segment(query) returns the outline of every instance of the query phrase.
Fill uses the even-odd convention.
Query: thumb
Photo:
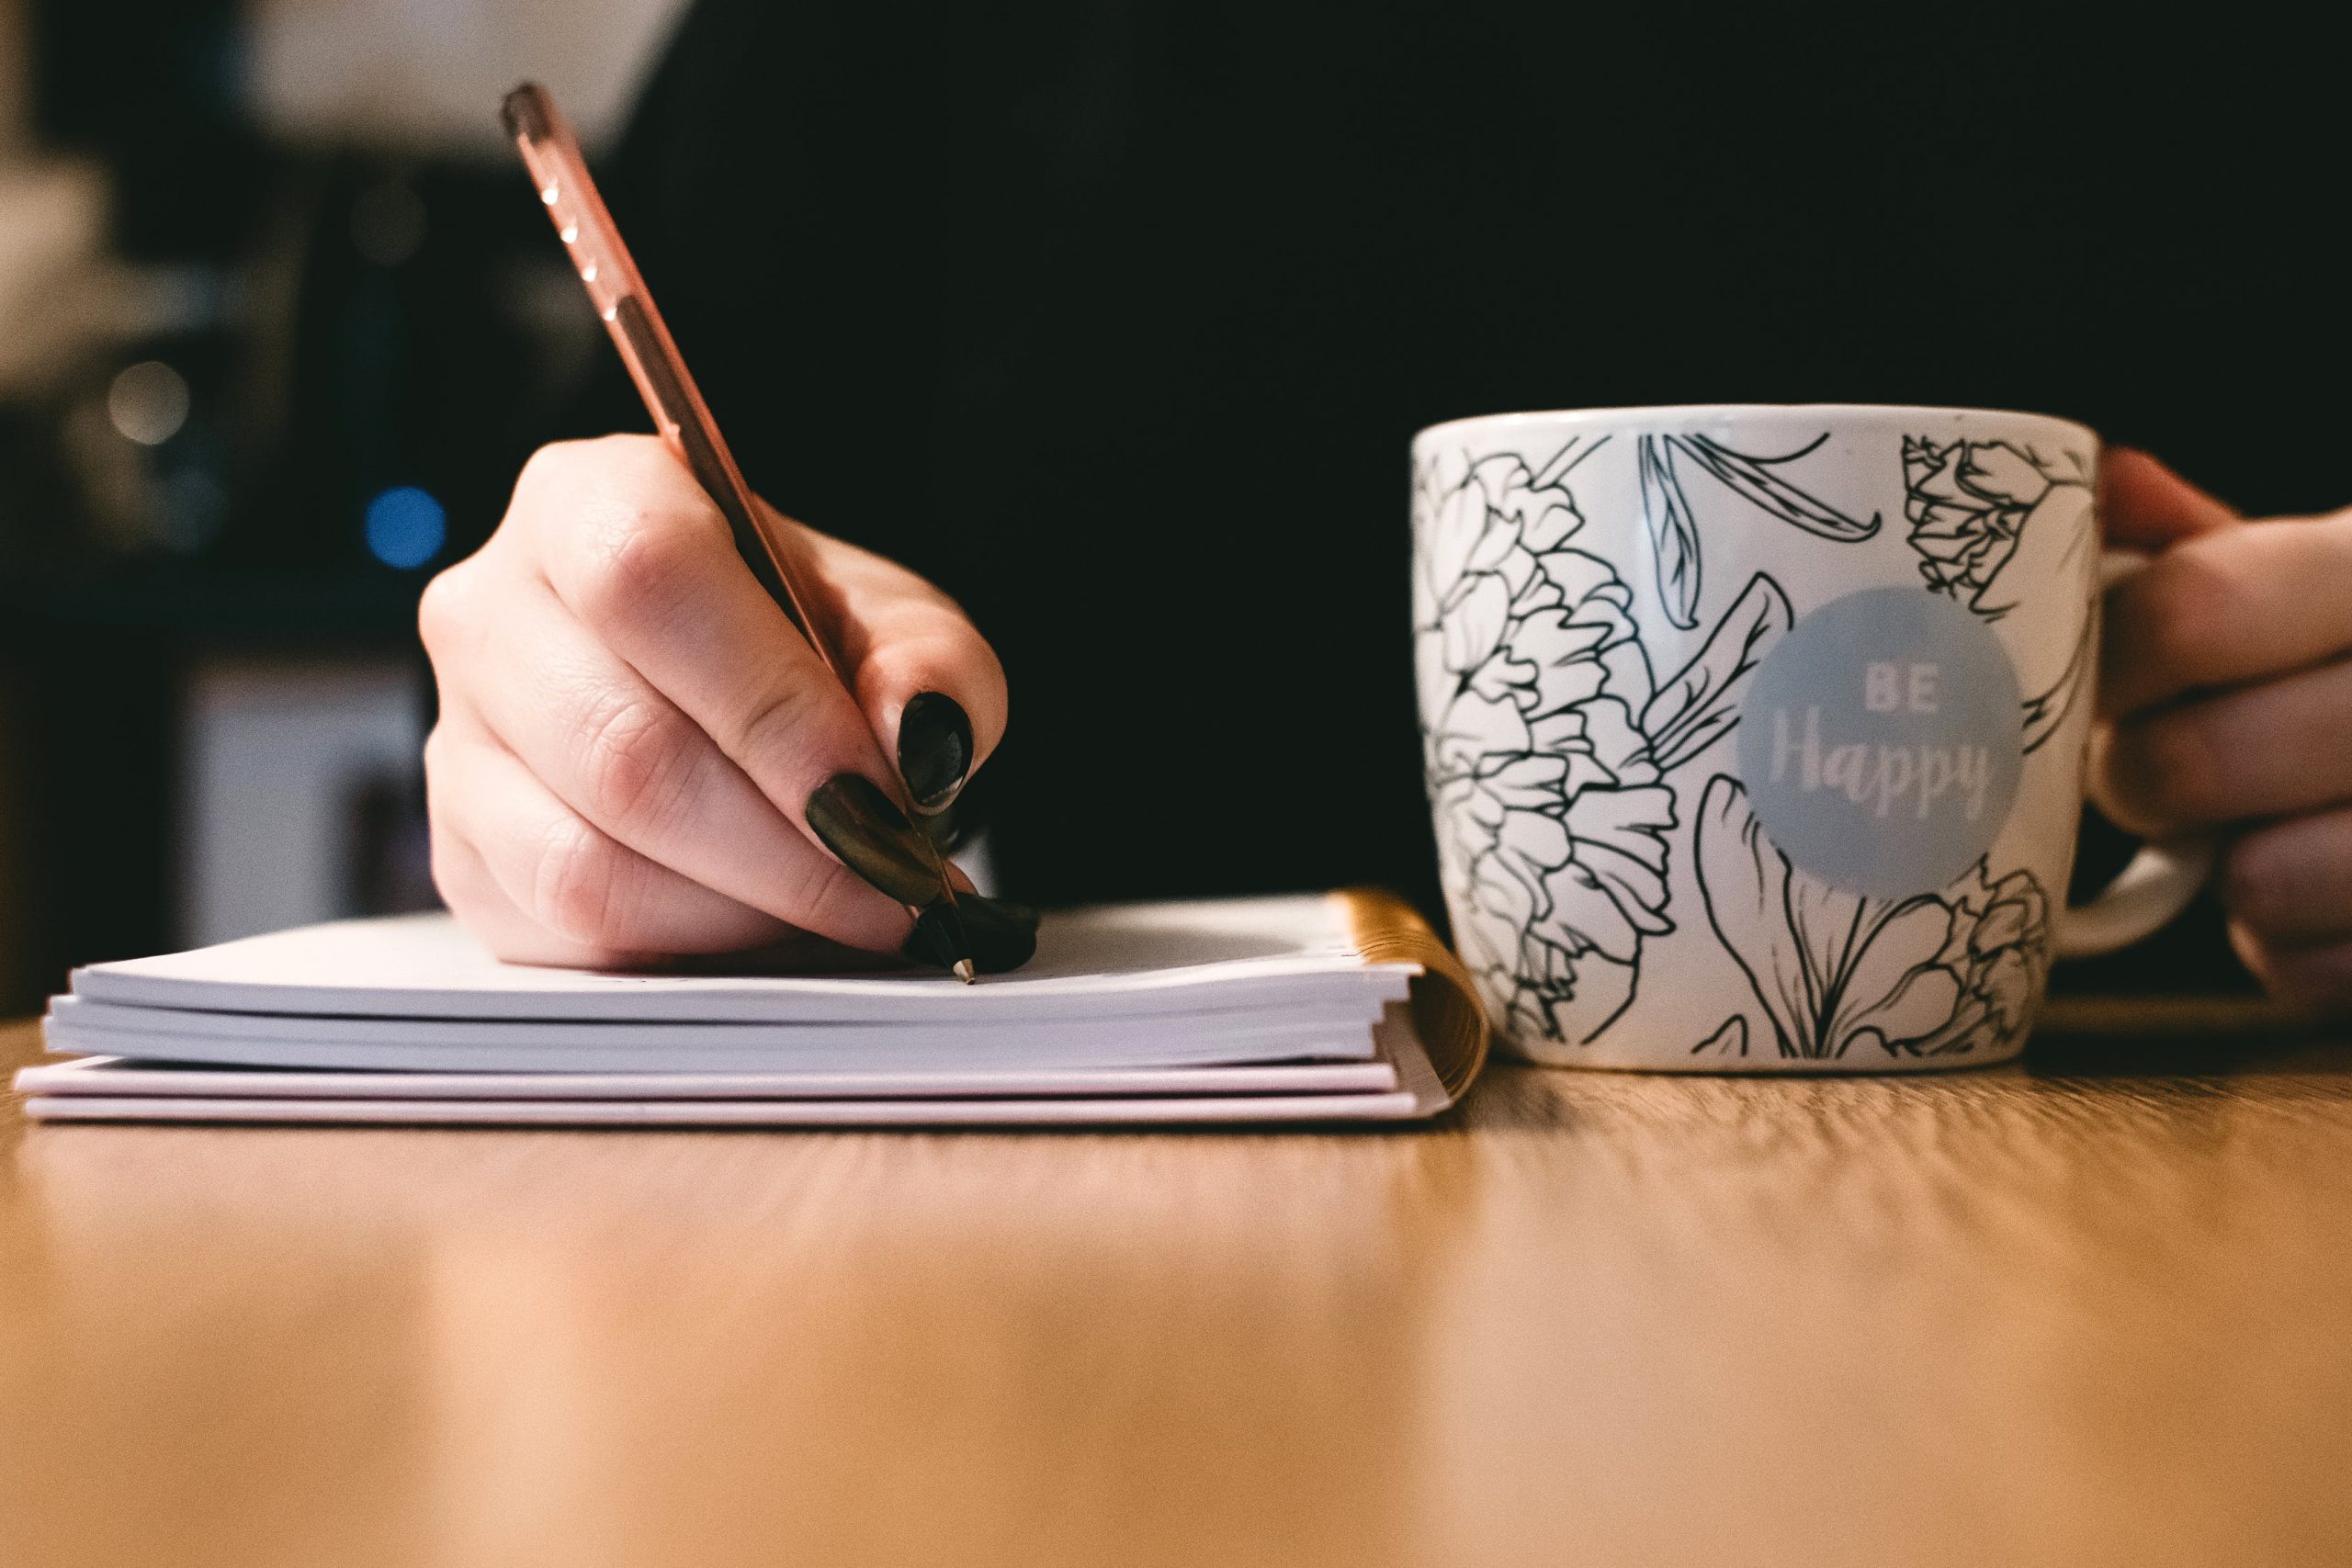
[[[2132,447],[2109,446],[2103,457],[2101,510],[2107,544],[2154,551],[2178,540],[2233,525],[2240,519],[2233,509],[2176,474],[2154,457]]]

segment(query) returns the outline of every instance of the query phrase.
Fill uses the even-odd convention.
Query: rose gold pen
[[[746,563],[835,678],[845,684],[842,660],[808,611],[796,540],[774,528],[753,498],[585,167],[573,136],[545,89],[526,82],[505,96],[501,114],[591,299],[605,325],[662,439],[725,515]],[[977,978],[956,917],[956,895],[943,858],[925,835],[912,834],[941,889],[936,898],[906,906],[922,932],[935,933],[956,977],[968,984]]]

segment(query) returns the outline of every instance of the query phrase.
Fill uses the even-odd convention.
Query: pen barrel
[[[809,578],[796,533],[762,507],[748,487],[592,179],[566,122],[544,90],[526,83],[507,96],[502,115],[574,268],[665,442],[726,519],[739,553],[758,581],[845,691],[851,684],[829,623],[813,615],[797,584]],[[958,977],[970,980],[953,878],[936,846],[917,833],[918,852],[937,882],[938,897],[906,906],[924,931],[941,942]]]
[[[825,628],[793,585],[801,574],[791,537],[763,514],[699,393],[586,167],[568,124],[545,90],[526,83],[506,96],[502,116],[576,272],[664,440],[726,517],[740,554],[765,590],[835,676],[842,675],[842,661]]]
[[[618,299],[608,327],[662,429],[662,434],[727,519],[738,550],[758,581],[835,675],[843,674],[835,653],[792,587],[797,563],[782,558],[789,547],[757,513],[757,504],[732,462],[718,448],[702,422],[694,416],[690,389],[681,384],[669,357],[662,353],[656,329],[639,298],[633,294]]]

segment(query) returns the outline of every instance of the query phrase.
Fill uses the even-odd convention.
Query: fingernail
[[[913,932],[900,952],[911,961],[944,968],[951,966],[957,956],[969,956],[979,972],[992,974],[1017,969],[1035,954],[1038,914],[1025,906],[964,892],[956,897],[952,916],[944,899],[921,911]]]
[[[809,795],[804,810],[809,827],[827,849],[870,885],[903,904],[923,907],[941,896],[940,875],[919,834],[904,814],[876,784],[862,775],[847,773],[834,775]]]
[[[927,691],[910,699],[902,712],[897,744],[899,769],[918,810],[933,812],[952,801],[970,771],[974,750],[971,725],[964,709],[951,696]]]
[[[957,907],[967,952],[982,973],[1001,973],[1020,967],[1035,955],[1039,918],[1035,910],[1023,905],[974,894],[958,895]]]
[[[957,800],[936,811],[923,814],[916,818],[915,826],[943,855],[951,854],[964,841],[964,801],[960,795]]]
[[[951,968],[960,957],[967,956],[955,927],[958,924],[949,918],[947,901],[943,898],[918,914],[912,932],[901,950],[902,955],[913,962],[944,969]]]

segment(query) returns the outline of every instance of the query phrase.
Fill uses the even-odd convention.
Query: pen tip
[[[959,980],[967,985],[974,984],[976,980],[976,972],[972,961],[968,959],[958,959],[952,967],[952,971]]]

